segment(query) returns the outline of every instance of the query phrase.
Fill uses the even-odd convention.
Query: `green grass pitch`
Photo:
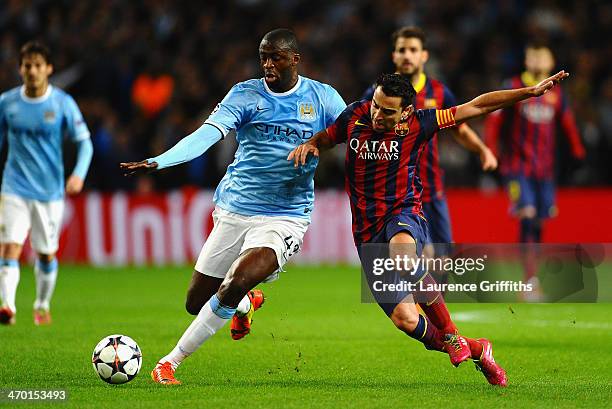
[[[279,281],[262,286],[268,298],[263,308],[256,313],[252,334],[238,343],[229,337],[229,325],[208,342],[179,368],[177,376],[184,384],[177,387],[165,387],[152,383],[149,374],[157,359],[169,352],[192,319],[183,309],[185,291],[191,274],[190,267],[146,268],[101,268],[62,265],[53,305],[53,326],[34,327],[30,313],[34,295],[31,267],[24,265],[19,289],[17,324],[13,327],[0,327],[0,389],[68,389],[69,402],[56,404],[63,408],[160,408],[164,407],[217,408],[305,408],[374,407],[455,408],[608,407],[612,398],[612,368],[610,354],[612,304],[451,304],[450,309],[465,336],[491,338],[496,358],[508,371],[509,388],[492,388],[470,362],[454,369],[445,354],[426,351],[421,344],[398,332],[375,304],[361,304],[359,272],[355,267],[290,267]],[[93,371],[90,359],[93,348],[103,336],[119,332],[135,338],[143,352],[143,367],[138,377],[128,384],[115,386],[102,382]],[[3,402],[0,406],[23,408],[44,404]]]

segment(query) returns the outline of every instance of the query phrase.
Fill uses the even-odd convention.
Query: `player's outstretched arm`
[[[322,130],[313,136],[310,140],[305,143],[300,145],[290,152],[287,158],[288,161],[294,160],[294,166],[296,167],[305,165],[307,158],[309,154],[318,157],[320,153],[333,147],[334,145],[329,135],[326,130]]]
[[[130,176],[137,173],[144,173],[165,168],[187,162],[201,155],[209,149],[213,144],[222,139],[223,135],[218,128],[205,122],[201,127],[191,134],[183,138],[175,145],[167,151],[156,157],[137,162],[120,163],[120,167],[124,172],[124,176]]]
[[[522,100],[543,95],[561,81],[570,75],[564,71],[561,71],[556,74],[546,79],[534,86],[516,89],[495,91],[483,94],[477,97],[469,102],[456,107],[456,111],[454,116],[456,123],[463,122],[472,118],[484,115],[501,108],[510,106]]]
[[[461,123],[458,127],[451,128],[455,140],[465,148],[470,151],[478,154],[480,158],[482,169],[484,171],[492,171],[496,169],[498,165],[497,159],[490,149],[485,144],[474,130],[465,123]]]

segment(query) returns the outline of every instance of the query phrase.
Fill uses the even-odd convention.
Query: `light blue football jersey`
[[[64,194],[64,171],[62,149],[64,134],[75,142],[89,138],[90,133],[73,98],[58,88],[49,85],[44,95],[37,98],[26,97],[24,86],[12,89],[0,95],[0,142],[8,139],[8,155],[4,170],[1,189],[2,193],[18,195],[23,198],[44,201],[63,199]]]
[[[311,158],[305,166],[295,168],[293,161],[286,161],[291,150],[310,139],[313,135],[331,125],[347,105],[336,90],[330,86],[308,78],[300,76],[292,89],[283,93],[272,93],[263,79],[255,79],[235,84],[205,122],[216,127],[225,135],[232,129],[236,130],[238,145],[234,160],[216,190],[214,200],[217,206],[229,211],[245,215],[289,216],[310,219],[314,200],[314,173],[319,159]]]

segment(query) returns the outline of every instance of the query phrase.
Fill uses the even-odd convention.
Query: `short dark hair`
[[[22,62],[26,56],[34,54],[38,54],[42,56],[47,64],[51,64],[51,56],[49,48],[43,44],[37,41],[29,41],[22,46],[20,50],[19,61],[20,66]]]
[[[532,39],[528,41],[525,47],[525,51],[527,49],[534,49],[536,50],[546,48],[552,52],[552,48],[551,48],[549,43],[545,40],[540,38],[535,38],[537,39]]]
[[[262,39],[262,42],[266,41],[277,46],[279,48],[287,50],[295,53],[299,53],[299,48],[297,38],[294,32],[288,29],[284,28],[279,28],[266,33]]]
[[[393,50],[394,49],[398,38],[416,38],[420,40],[422,44],[422,48],[425,49],[427,48],[426,41],[426,37],[425,33],[421,28],[414,26],[406,26],[400,28],[393,33],[391,38]]]
[[[376,79],[375,88],[381,87],[385,95],[392,97],[401,97],[402,100],[401,105],[403,109],[414,103],[414,100],[416,93],[411,83],[409,76],[400,74],[383,74]]]

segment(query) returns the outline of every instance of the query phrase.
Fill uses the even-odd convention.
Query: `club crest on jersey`
[[[316,112],[314,104],[312,102],[304,101],[299,101],[298,104],[298,119],[302,121],[312,122],[316,120]]]
[[[56,121],[55,120],[56,116],[54,111],[45,111],[43,115],[44,121],[44,122],[48,123],[52,123]]]
[[[404,136],[408,134],[410,129],[409,126],[410,125],[406,122],[400,121],[395,127],[395,131],[396,135],[400,136]]]

